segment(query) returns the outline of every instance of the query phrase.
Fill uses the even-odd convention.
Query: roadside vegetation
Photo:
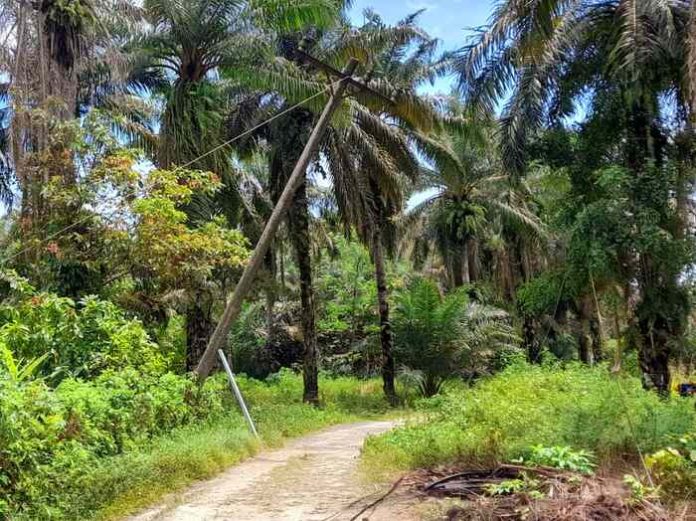
[[[695,507],[689,492],[696,480],[696,430],[691,381],[696,378],[695,225],[696,133],[696,2],[503,0],[491,4],[491,23],[449,52],[421,27],[419,11],[388,24],[374,9],[351,17],[352,2],[340,0],[43,0],[0,0],[0,199],[4,206],[0,237],[0,517],[20,520],[116,518],[196,479],[209,476],[265,447],[331,424],[387,414],[404,414],[410,423],[366,443],[364,465],[374,475],[440,465],[477,467],[518,462],[586,473],[626,471],[632,495]],[[261,441],[250,438],[215,361],[216,347],[228,357],[259,426]],[[307,169],[298,169],[293,197],[281,196],[306,146],[315,145]],[[335,111],[316,140],[310,138],[329,102]],[[494,496],[529,490],[525,483],[498,484]],[[453,78],[450,92],[426,94],[443,77]],[[235,288],[249,288],[243,301],[229,298]],[[338,73],[350,64],[352,84]]]
[[[615,464],[621,468],[622,463],[640,465],[639,452],[650,454],[692,433],[696,424],[696,414],[692,401],[685,399],[661,400],[657,395],[643,392],[639,379],[632,376],[611,376],[605,367],[590,369],[574,364],[564,367],[553,364],[546,366],[531,366],[522,363],[511,366],[496,376],[481,382],[472,388],[455,385],[449,387],[439,396],[417,402],[417,407],[427,417],[367,442],[364,457],[369,470],[387,469],[398,470],[454,464],[475,468],[493,466],[498,462],[527,461],[534,456],[536,447],[568,447],[574,451],[588,451],[595,465],[609,467]]]

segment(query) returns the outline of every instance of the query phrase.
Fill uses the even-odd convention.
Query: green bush
[[[93,381],[87,382],[70,378],[63,380],[54,390],[41,380],[18,380],[0,369],[0,495],[5,503],[0,503],[0,514],[30,510],[38,518],[58,518],[65,490],[101,458],[127,452],[157,436],[192,422],[219,417],[223,411],[223,382],[212,378],[201,389],[192,379],[171,374],[151,375],[140,373],[133,369],[104,372]]]
[[[669,446],[650,455],[646,459],[646,465],[651,475],[652,481],[658,485],[658,491],[661,497],[669,501],[678,501],[690,497],[696,485],[696,437],[692,434],[678,437],[672,440]]]
[[[396,343],[395,348],[395,358],[402,367],[402,379],[416,385],[424,396],[431,396],[437,393],[445,380],[454,376],[474,375],[491,371],[503,357],[503,353],[516,352],[518,340],[506,313],[499,309],[469,302],[468,294],[461,290],[442,297],[436,284],[428,279],[416,279],[409,287],[397,296],[393,320]]]
[[[91,378],[106,370],[136,367],[145,372],[163,372],[165,361],[156,344],[152,342],[141,323],[127,318],[122,310],[112,303],[89,296],[79,302],[52,294],[28,292],[3,303],[0,307],[0,342],[7,346],[17,359],[29,360],[46,356],[45,362],[41,364],[41,373],[55,382],[69,376]]]
[[[107,371],[90,381],[66,378],[54,389],[41,380],[18,379],[0,363],[0,518],[36,520],[89,519],[98,511],[127,510],[157,498],[159,494],[212,474],[254,452],[259,445],[249,435],[222,373],[208,379],[202,388],[193,379],[168,373],[160,375],[141,373],[132,368],[118,371]],[[302,378],[288,371],[283,371],[264,382],[240,376],[238,381],[265,444],[276,445],[289,436],[297,436],[318,428],[387,410],[379,380],[360,381],[349,378],[322,380],[320,385],[323,408],[315,408],[302,403]]]
[[[586,474],[592,474],[594,468],[593,457],[592,453],[582,450],[576,450],[567,446],[560,446],[546,447],[538,445],[531,448],[526,456],[517,461],[533,466],[543,466],[561,469]]]
[[[638,446],[645,453],[660,448],[672,437],[689,432],[694,428],[695,416],[692,402],[679,398],[665,400],[643,390],[639,378],[614,378],[602,367],[594,368],[572,365],[565,369],[518,365],[482,382],[471,390],[451,389],[445,395],[424,403],[421,407],[431,411],[427,421],[415,423],[368,441],[365,451],[365,462],[372,468],[414,468],[458,461],[467,464],[493,464],[526,455],[532,446],[567,446],[596,453],[601,463],[603,458],[619,456],[635,456]]]

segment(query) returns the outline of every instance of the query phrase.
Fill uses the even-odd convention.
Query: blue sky
[[[354,23],[359,24],[362,20],[362,13],[365,8],[371,7],[388,23],[393,23],[418,10],[425,9],[420,20],[421,25],[433,37],[438,38],[441,42],[441,50],[451,50],[459,48],[466,42],[467,36],[471,34],[471,28],[482,26],[487,22],[495,3],[490,0],[354,0],[354,5],[352,13]],[[436,90],[449,90],[447,80],[443,80],[436,85]]]

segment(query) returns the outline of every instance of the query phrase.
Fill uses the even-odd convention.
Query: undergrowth
[[[611,376],[605,367],[589,368],[573,365],[564,368],[518,365],[481,382],[471,389],[450,388],[442,395],[419,403],[419,407],[426,413],[425,419],[368,440],[364,450],[363,465],[373,475],[383,475],[397,470],[455,463],[471,466],[489,465],[526,456],[533,446],[566,446],[595,453],[599,463],[615,458],[633,458],[639,446],[644,453],[660,448],[669,440],[693,430],[696,423],[692,401],[679,398],[664,400],[643,390],[637,378]]]
[[[61,406],[52,403],[40,411],[28,410],[42,422],[55,422],[55,430],[48,432],[38,425],[24,438],[15,430],[15,441],[25,444],[14,446],[17,470],[16,485],[11,495],[0,498],[5,514],[0,517],[18,521],[38,520],[117,519],[153,502],[168,492],[177,490],[194,481],[208,477],[254,454],[263,447],[278,446],[286,439],[327,426],[385,413],[388,408],[382,397],[380,382],[362,381],[352,378],[322,379],[320,384],[323,407],[315,408],[301,403],[302,378],[286,371],[265,382],[239,377],[239,384],[256,422],[262,440],[253,439],[230,397],[223,375],[216,375],[207,385],[205,407],[210,407],[209,416],[199,409],[188,424],[171,420],[168,427],[150,437],[128,437],[127,431],[119,430],[116,437],[123,440],[123,446],[117,450],[105,422],[84,425],[88,433],[82,438],[76,435],[66,440],[64,433],[76,409],[88,420],[97,416],[93,408],[102,406],[102,402],[88,399],[80,383],[71,383],[73,396],[79,391],[80,407],[70,409],[62,396]],[[53,391],[42,389],[40,400],[56,401]],[[122,411],[122,419],[133,422],[133,415]],[[116,398],[125,399],[125,383]],[[178,392],[174,389],[168,389],[169,398]],[[29,444],[35,444],[31,454]],[[146,409],[137,409],[140,415]]]

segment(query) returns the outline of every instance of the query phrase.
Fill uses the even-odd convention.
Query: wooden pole
[[[338,84],[322,113],[270,217],[246,267],[207,346],[195,371],[199,378],[206,378],[212,370],[215,364],[216,351],[224,347],[227,338],[232,324],[239,315],[243,301],[249,292],[256,277],[262,266],[264,258],[281,223],[292,203],[294,195],[306,176],[306,171],[318,148],[334,113],[341,101],[347,84],[344,77]],[[357,60],[352,58],[344,70],[345,76],[352,76],[358,64]]]

